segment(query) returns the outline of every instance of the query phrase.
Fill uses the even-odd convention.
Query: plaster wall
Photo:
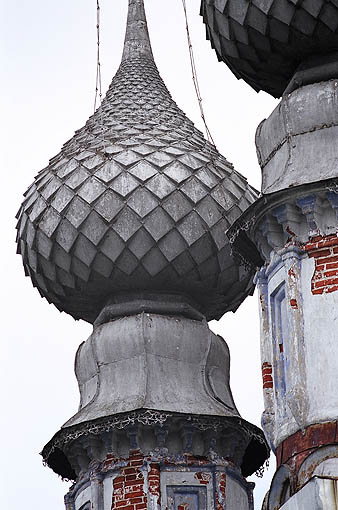
[[[297,431],[310,425],[337,419],[338,397],[336,383],[338,368],[338,292],[325,293],[318,295],[312,293],[311,283],[315,270],[315,261],[306,255],[298,255],[291,250],[272,261],[263,278],[258,279],[260,298],[263,383],[266,379],[266,366],[272,365],[272,381],[271,386],[264,384],[265,402],[265,412],[263,416],[263,426],[272,445],[276,447],[285,439]]]
[[[307,375],[307,388],[309,399],[309,408],[307,418],[307,424],[318,423],[326,421],[335,421],[337,417],[338,401],[337,384],[338,362],[338,292],[326,293],[315,295],[311,292],[311,282],[314,272],[314,259],[304,258],[302,262],[301,292],[303,300],[304,325],[305,355],[305,363]]]
[[[113,488],[113,484],[114,476],[112,475],[108,475],[103,481],[103,485],[104,505],[104,510],[111,510],[112,502]]]
[[[227,508],[235,510],[239,508],[245,510],[251,510],[250,500],[248,500],[248,496],[242,485],[237,480],[230,478],[227,478],[226,491]]]

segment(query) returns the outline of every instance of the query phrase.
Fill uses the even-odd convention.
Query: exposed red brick
[[[311,425],[305,430],[305,434],[299,431],[294,434],[281,443],[276,449],[277,467],[278,467],[282,464],[287,464],[290,470],[291,478],[296,481],[300,467],[306,458],[314,451],[318,448],[324,446],[338,443],[338,422],[327,422],[327,423]]]
[[[298,309],[298,307],[297,300],[295,299],[290,299],[290,304],[293,309]]]
[[[338,262],[338,256],[336,255],[332,255],[324,258],[320,258],[319,260],[320,264],[324,264],[329,263]]]
[[[267,382],[263,384],[263,389],[272,389],[273,387],[273,382]]]
[[[330,263],[327,263],[325,267],[326,267],[327,270],[334,269],[338,267],[338,262],[334,262]]]
[[[328,287],[331,285],[338,285],[338,278],[329,278],[318,281],[315,281],[314,284],[314,288]]]
[[[290,277],[294,277],[296,276],[295,273],[294,269],[292,268],[290,268],[288,272],[288,274]]]
[[[313,236],[311,239],[312,242],[315,243],[321,240],[322,238],[322,236],[318,235],[317,236]]]
[[[335,234],[328,236],[317,236],[304,246],[304,250],[308,252],[308,256],[315,259],[315,271],[312,280],[311,288],[314,295],[319,295],[336,291],[338,284],[338,236]]]
[[[277,450],[282,449],[282,453],[276,456],[279,464],[288,462],[293,457],[305,451],[312,450],[321,446],[336,443],[336,434],[337,422],[327,422],[327,423],[312,425],[307,428],[304,435],[300,430],[288,438],[279,446]]]
[[[130,468],[126,467],[128,468],[124,468],[124,474],[128,475],[129,474],[135,474],[136,470],[135,472],[135,468]]]
[[[324,293],[325,292],[326,293],[330,293],[334,292],[338,290],[338,285],[334,285],[336,286],[333,286],[329,288],[325,289]]]
[[[130,458],[134,457],[135,456],[142,457],[141,452],[140,454],[140,449],[136,449],[134,450],[130,450],[129,452]]]
[[[331,253],[330,249],[326,248],[327,249],[308,250],[305,250],[309,252],[309,257],[312,258],[320,258],[327,257],[331,255]],[[306,249],[306,247],[304,248]]]
[[[325,271],[324,273],[324,277],[329,277],[338,276],[338,269],[333,269],[335,270]]]
[[[269,389],[273,388],[272,370],[272,366],[269,362],[264,362],[262,365],[262,373],[263,385],[263,389]]]
[[[273,381],[272,376],[272,374],[270,373],[268,374],[263,374],[263,383],[266,382],[271,382]]]

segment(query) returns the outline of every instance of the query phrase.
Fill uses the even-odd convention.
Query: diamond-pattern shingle
[[[110,186],[110,187],[118,193],[124,198],[125,197],[138,187],[138,183],[136,179],[131,175],[127,172],[124,172],[118,176],[113,182]]]
[[[182,185],[180,189],[192,202],[197,203],[204,198],[207,194],[207,192],[203,185],[201,184],[199,180],[194,177]]]
[[[83,184],[86,179],[89,178],[90,174],[88,171],[81,167],[78,167],[68,178],[66,181],[67,186],[72,189],[74,190],[80,186],[82,184]]]
[[[158,206],[158,200],[154,196],[154,195],[147,190],[143,188],[138,188],[132,195],[128,201],[128,206],[142,218],[149,214],[153,210]]]
[[[154,195],[160,199],[163,199],[176,189],[175,185],[164,175],[158,172],[152,179],[145,184],[146,188],[151,191]]]
[[[166,168],[165,173],[165,174],[178,184],[187,179],[191,176],[192,172],[178,160],[176,160]]]
[[[163,207],[165,210],[171,217],[176,223],[180,220],[190,212],[192,208],[189,202],[182,192],[176,191],[168,197],[163,203]]]
[[[156,174],[157,174],[157,172],[153,165],[147,162],[148,161],[141,160],[143,161],[139,161],[136,165],[129,169],[130,173],[137,178],[142,181],[145,181],[149,179]]]
[[[92,204],[98,197],[102,195],[102,194],[106,188],[99,180],[94,177],[91,177],[84,183],[78,191],[78,195],[85,200],[88,204]]]
[[[124,203],[122,199],[115,193],[108,189],[100,198],[96,203],[94,207],[97,212],[109,223],[113,220],[123,207]]]
[[[56,235],[55,239],[58,244],[68,253],[72,247],[78,235],[78,231],[73,226],[67,219],[63,219],[57,228]]]
[[[111,181],[121,173],[123,169],[116,161],[108,161],[96,172],[95,173],[96,177],[97,177],[103,181],[103,182],[108,183]]]
[[[105,233],[107,229],[106,223],[102,220],[100,215],[95,212],[97,211],[92,211],[84,222],[81,226],[80,230],[83,235],[88,239],[96,246],[99,244]]]

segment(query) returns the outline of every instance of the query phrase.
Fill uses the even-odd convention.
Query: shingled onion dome
[[[18,216],[18,250],[22,254],[25,271],[44,298],[75,318],[93,322],[110,297],[127,292],[167,292],[192,297],[199,309],[208,319],[219,318],[228,310],[235,310],[252,289],[252,275],[234,262],[225,232],[230,226],[256,198],[256,193],[226,159],[209,143],[173,101],[154,63],[142,0],[129,0],[129,13],[122,61],[100,108],[37,176],[27,192]]]
[[[299,65],[310,56],[320,57],[338,49],[338,5],[337,0],[202,0],[201,11],[206,26],[207,36],[216,52],[219,60],[224,61],[238,78],[242,78],[257,91],[263,90],[275,97],[281,96]]]

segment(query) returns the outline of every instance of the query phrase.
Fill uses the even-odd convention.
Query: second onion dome
[[[257,91],[263,90],[275,97],[281,96],[300,64],[310,57],[317,57],[320,61],[322,57],[338,49],[338,4],[336,0],[201,0],[201,11],[207,32],[207,36],[216,52],[219,59],[224,61],[238,78],[242,78]],[[334,72],[336,77],[337,70],[335,67]]]
[[[235,263],[225,233],[231,225],[257,197],[256,192],[233,167],[203,136],[173,101],[155,65],[149,39],[143,0],[129,0],[129,14],[122,62],[99,109],[38,175],[26,195],[18,217],[18,243],[26,273],[44,298],[75,318],[93,322],[109,299],[121,293],[138,292],[168,292],[186,296],[194,301],[201,312],[209,319],[220,318],[226,311],[235,310],[253,288],[251,273]]]

